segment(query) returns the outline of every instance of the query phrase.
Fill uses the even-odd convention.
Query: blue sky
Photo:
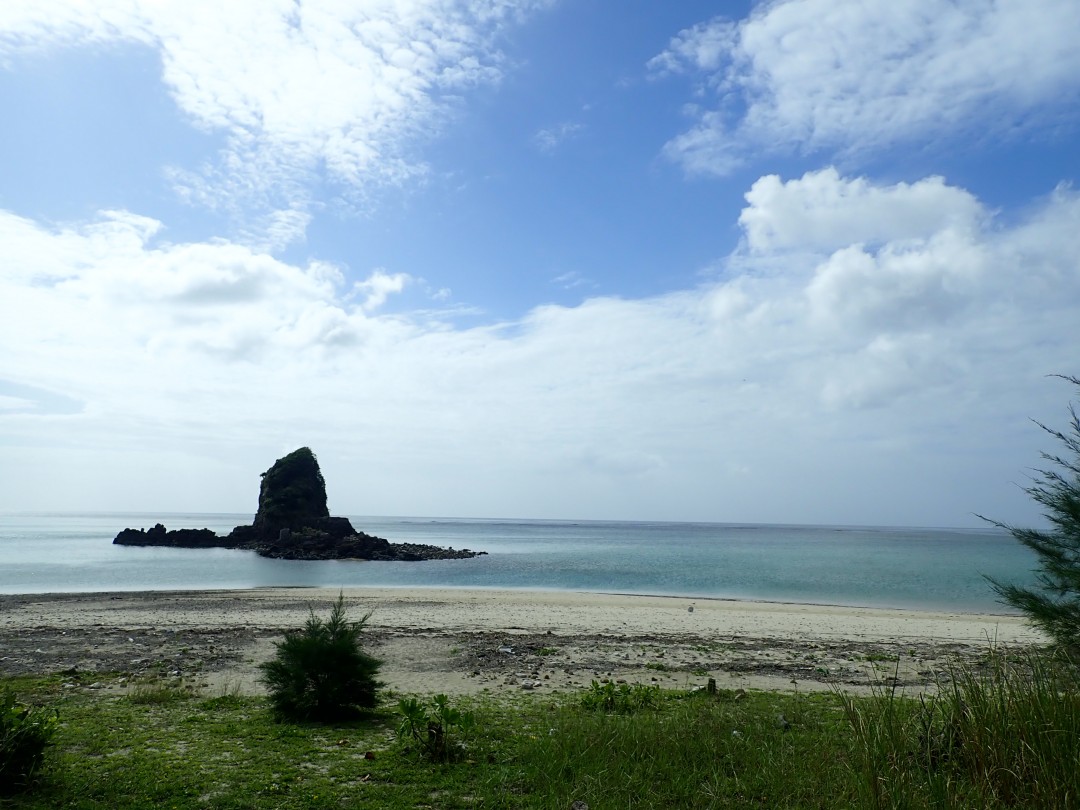
[[[1021,489],[1049,441],[1029,419],[1062,425],[1071,389],[1048,373],[1076,374],[1080,317],[1080,51],[1080,8],[1071,0],[1004,2],[908,0],[883,7],[833,0],[734,3],[573,0],[231,0],[13,0],[0,14],[0,509],[253,511],[258,474],[282,453],[307,444],[320,456],[335,513],[977,526],[974,511],[1024,523],[1038,516]]]

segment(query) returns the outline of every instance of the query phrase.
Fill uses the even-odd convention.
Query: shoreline
[[[721,688],[866,690],[886,679],[910,691],[930,689],[954,660],[980,661],[990,646],[1024,647],[1044,641],[1020,616],[800,604],[672,596],[515,589],[417,588],[293,588],[195,591],[141,591],[0,595],[0,675],[71,673],[74,688],[100,676],[105,686],[119,688],[141,677],[180,677],[211,690],[230,683],[245,692],[259,692],[258,664],[270,657],[284,630],[301,627],[312,611],[323,617],[341,591],[352,619],[372,612],[364,635],[376,656],[384,659],[383,679],[397,692],[469,694],[527,689],[552,692],[585,687],[594,679],[655,684],[672,688],[693,688],[714,677]]]
[[[567,588],[464,585],[404,585],[380,584],[374,585],[329,586],[325,585],[276,585],[228,586],[217,588],[194,588],[186,587],[157,589],[139,588],[81,591],[0,591],[0,601],[10,597],[58,598],[87,598],[118,595],[136,596],[154,594],[216,594],[270,591],[324,592],[329,591],[362,592],[423,592],[427,591],[516,593],[581,595],[680,600],[758,605],[777,605],[793,607],[817,607],[847,610],[876,610],[901,613],[934,614],[978,617],[1021,618],[1023,614],[1012,612],[940,607],[904,607],[892,605],[869,605],[839,602],[794,601],[768,598],[649,592],[585,590]]]

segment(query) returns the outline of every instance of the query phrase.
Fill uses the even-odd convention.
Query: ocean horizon
[[[176,549],[115,546],[111,539],[123,528],[146,528],[160,521],[169,528],[209,528],[221,534],[252,520],[251,514],[0,513],[0,594],[80,592],[242,589],[266,587],[423,587],[558,590],[985,613],[1013,613],[999,601],[984,576],[1032,583],[1036,557],[1005,532],[990,527],[983,529],[652,522],[349,516],[357,529],[398,542],[411,542],[488,552],[474,559],[416,562],[292,561],[261,558],[255,552],[224,549]]]

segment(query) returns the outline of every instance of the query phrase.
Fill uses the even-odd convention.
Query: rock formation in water
[[[182,547],[187,548],[201,548],[220,547],[224,545],[223,539],[210,529],[184,529],[168,531],[161,523],[158,523],[148,530],[126,528],[116,536],[113,543],[121,545]]]
[[[253,550],[265,557],[308,560],[345,559],[415,561],[421,560],[470,558],[485,553],[416,544],[397,544],[357,531],[347,518],[331,516],[328,511],[325,484],[314,453],[305,446],[280,459],[262,475],[257,512],[252,524],[235,527],[227,537],[220,537],[208,529],[168,531],[159,523],[149,530],[123,529],[114,540],[116,544],[198,548],[221,547]]]
[[[262,474],[257,512],[252,527],[262,535],[275,535],[282,529],[299,529],[316,524],[330,517],[324,480],[314,453],[308,447],[303,447],[276,461],[271,468]]]

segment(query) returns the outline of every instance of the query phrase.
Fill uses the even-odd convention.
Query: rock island
[[[252,550],[265,557],[298,560],[354,559],[367,560],[404,561],[471,558],[486,553],[410,543],[396,543],[355,530],[348,518],[331,516],[328,509],[325,482],[314,453],[306,446],[278,460],[262,475],[257,512],[251,525],[236,526],[227,536],[220,536],[209,529],[191,529],[167,530],[160,522],[148,530],[124,528],[112,542],[122,545],[204,548],[218,547]]]

